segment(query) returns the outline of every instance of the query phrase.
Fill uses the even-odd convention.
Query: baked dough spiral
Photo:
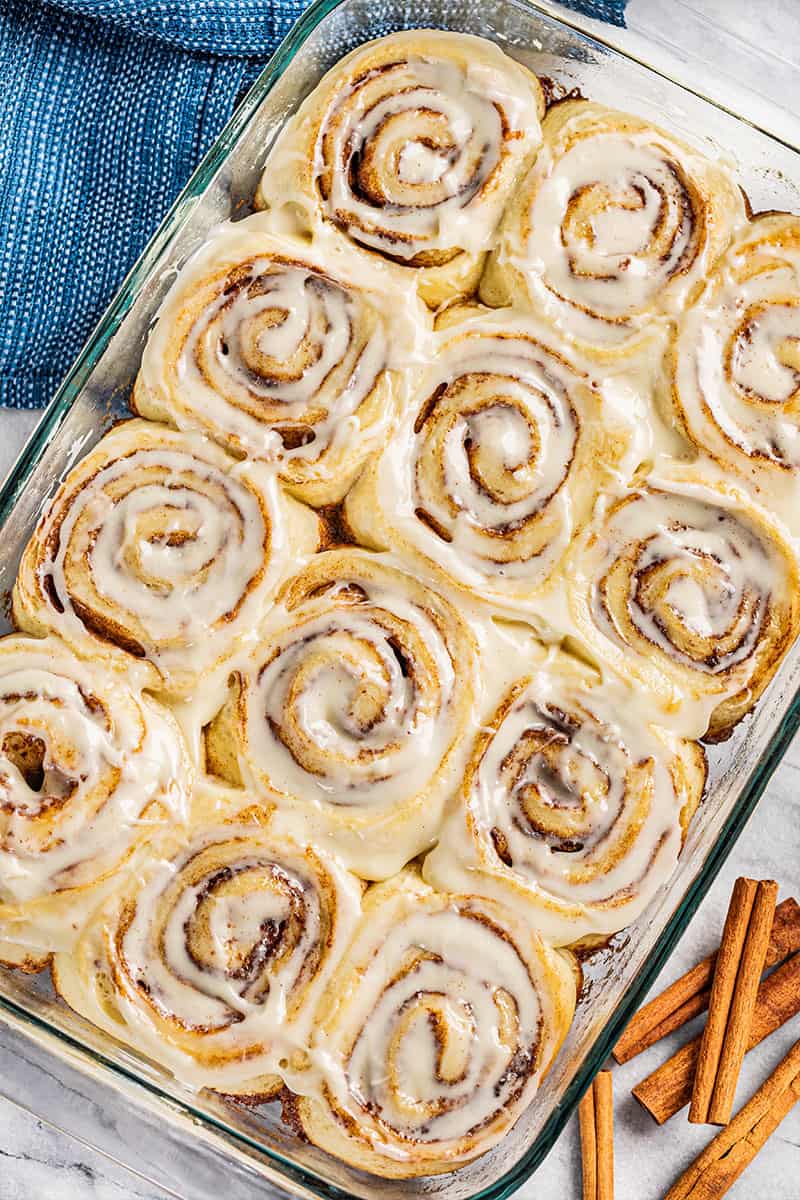
[[[634,438],[629,423],[603,395],[601,388],[556,348],[546,327],[528,317],[463,305],[461,321],[451,312],[405,419],[382,455],[371,463],[346,499],[347,520],[361,542],[379,548],[390,548],[412,561],[419,559],[460,586],[501,606],[526,607],[557,569],[566,549],[589,517],[600,489],[618,476]]]
[[[331,842],[353,870],[367,878],[386,878],[433,842],[445,799],[457,785],[461,749],[473,715],[477,689],[477,648],[475,635],[449,602],[386,560],[362,550],[348,548],[320,553],[286,585],[255,649],[233,676],[230,697],[206,733],[207,769],[235,783],[243,782],[280,807],[302,811],[320,843]]]
[[[329,272],[323,256],[301,241],[270,235],[261,214],[220,228],[184,268],[160,309],[158,321],[148,340],[133,398],[138,414],[188,428],[200,428],[238,454],[277,461],[281,480],[298,498],[319,506],[340,500],[371,452],[381,445],[391,430],[404,389],[403,375],[388,369],[390,356],[400,357],[404,311],[393,306],[391,347],[387,331],[390,300]],[[425,320],[412,309],[406,323]]]
[[[0,961],[32,971],[42,969],[53,950],[70,947],[90,910],[146,832],[184,819],[192,773],[180,731],[171,714],[152,698],[136,693],[123,673],[104,662],[89,662],[77,657],[59,639],[11,636],[0,639]]]
[[[726,472],[735,472],[768,508],[779,511],[795,534],[800,533],[800,218],[771,213],[754,219],[736,238],[703,293],[682,320],[671,350],[669,378],[671,399],[681,429],[698,449],[711,455]]]
[[[409,869],[366,894],[362,922],[346,958],[329,987],[315,1023],[315,1042],[324,1068],[320,1094],[300,1098],[298,1109],[303,1128],[312,1142],[357,1167],[389,1178],[405,1178],[449,1171],[488,1150],[511,1128],[532,1098],[558,1050],[574,1013],[576,984],[572,961],[551,948],[533,931],[526,916],[491,899],[437,893]]]
[[[587,531],[585,543],[578,546],[566,574],[572,611],[578,628],[593,652],[623,675],[638,681],[670,718],[670,725],[715,741],[725,737],[754,704],[773,675],[800,628],[800,581],[795,551],[765,513],[734,488],[703,483],[694,469],[675,470],[670,477],[659,478],[611,503]]]
[[[658,319],[680,311],[727,245],[733,228],[745,219],[743,199],[730,174],[671,135],[637,117],[582,100],[565,100],[550,109],[543,124],[544,144],[527,179],[516,192],[507,209],[499,241],[481,285],[481,298],[495,306],[523,296],[561,335],[601,361],[625,360],[653,335]]]
[[[262,616],[294,555],[315,550],[319,542],[318,520],[313,513],[279,491],[272,473],[261,464],[239,464],[207,438],[178,432],[147,421],[131,420],[117,426],[72,470],[45,511],[23,555],[12,601],[16,625],[32,634],[58,633],[81,653],[104,656],[121,650],[141,661],[147,683],[176,695],[186,694],[232,653],[239,639]]]
[[[492,237],[508,197],[541,140],[542,91],[535,76],[483,39],[427,29],[393,34],[355,49],[328,73],[284,129],[268,159],[256,200],[279,220],[287,215],[317,236],[327,228],[348,243],[360,258],[377,255],[412,272],[421,297],[433,308],[475,288]]]
[[[633,688],[599,677],[581,663],[556,652],[532,675],[518,680],[480,732],[464,780],[459,805],[423,866],[426,880],[449,891],[481,891],[501,899],[513,898],[528,911],[539,932],[557,945],[602,940],[636,919],[673,871],[690,820],[700,800],[705,780],[705,755],[697,743],[680,740],[649,727],[640,717]]]
[[[357,880],[325,854],[284,834],[278,836],[244,812],[226,822],[195,830],[192,836],[156,845],[138,877],[99,909],[73,953],[55,957],[52,974],[59,993],[74,1010],[171,1070],[186,1083],[262,1101],[281,1089],[280,1071],[301,1060],[318,998],[348,943],[360,911],[361,888]]]

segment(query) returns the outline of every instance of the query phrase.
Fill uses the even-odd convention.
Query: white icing
[[[594,118],[592,106],[577,105],[565,124],[541,150],[522,190],[530,202],[522,205],[519,231],[511,230],[501,245],[498,262],[519,272],[532,301],[565,336],[603,354],[647,337],[649,343],[663,339],[671,316],[682,309],[695,286],[711,265],[712,248],[723,214],[733,222],[743,219],[742,202],[720,172],[717,195],[709,199],[704,193],[716,186],[709,163],[655,128],[612,129],[604,125],[604,109]]]
[[[691,670],[712,674],[724,673],[750,655],[764,617],[770,592],[780,592],[786,581],[778,561],[767,544],[732,512],[687,496],[650,491],[621,509],[604,537],[607,548],[603,565],[610,567],[624,544],[636,548],[631,568],[631,587],[658,567],[669,571],[669,580],[658,608],[648,608],[631,590],[625,598],[630,618],[642,637]],[[669,616],[671,627],[685,627],[691,632],[708,631],[708,659],[690,654],[670,638],[663,620]],[[608,637],[621,641],[596,590],[592,601],[595,618]],[[718,644],[734,630],[738,633],[728,654],[717,655]]]
[[[487,901],[410,893],[404,902],[390,900],[369,912],[348,956],[358,969],[358,982],[312,1051],[335,1107],[357,1122],[358,1135],[373,1151],[400,1162],[423,1155],[454,1165],[495,1144],[535,1092],[542,1069],[558,1045],[571,986],[567,977],[545,982],[543,949],[507,911]],[[303,1078],[291,1082],[302,1091]]]
[[[605,477],[626,477],[646,452],[636,399],[632,394],[626,409],[614,379],[600,387],[584,371],[551,350],[545,333],[535,322],[504,312],[472,319],[441,334],[432,361],[417,387],[416,400],[374,469],[379,516],[393,545],[408,542],[456,581],[498,601],[535,604],[535,594],[550,576],[576,532],[575,492],[586,496],[580,507],[589,508]],[[600,418],[627,449],[623,458],[616,450],[594,465],[596,483],[586,476],[587,463],[576,466],[580,439],[597,437],[598,414],[589,407],[602,395]],[[375,520],[367,506],[363,521]]]
[[[506,61],[466,65],[437,55],[432,41],[430,57],[416,56],[359,72],[358,57],[350,59],[350,82],[335,93],[321,125],[315,151],[315,168],[318,180],[330,180],[322,201],[324,215],[362,245],[407,262],[423,251],[456,249],[476,253],[485,249],[498,215],[497,201],[491,191],[507,157],[520,159],[540,138],[536,95],[524,75]]]
[[[90,884],[119,863],[145,829],[166,819],[147,810],[157,800],[174,821],[185,819],[189,772],[176,726],[158,706],[132,692],[124,678],[104,665],[79,660],[54,639],[42,640],[17,638],[0,641],[0,900],[19,904],[60,891]],[[40,744],[43,772],[42,782],[26,780],[9,749],[20,738]]]
[[[776,217],[755,222],[735,243],[708,286],[681,323],[674,354],[674,398],[690,436],[717,457],[721,463],[735,469],[769,507],[779,512],[796,534],[800,528],[800,482],[800,232],[795,219]]]
[[[476,685],[473,640],[453,608],[380,556],[331,552],[324,595],[310,594],[292,612],[278,605],[263,628],[259,645],[236,665],[243,688],[239,756],[243,777],[279,805],[306,813],[317,838],[332,840],[348,865],[374,879],[391,874],[429,844],[438,825],[444,782],[457,768],[452,755],[468,726]],[[382,821],[389,821],[388,833],[378,831]]]
[[[531,678],[491,726],[489,739],[468,777],[462,805],[445,826],[436,849],[426,858],[425,878],[446,891],[484,891],[527,906],[538,931],[563,945],[588,935],[607,936],[637,918],[674,869],[682,840],[680,811],[687,798],[672,776],[675,745],[653,732],[642,719],[633,690],[609,678],[592,686],[565,673],[557,658]],[[696,779],[695,799],[703,781]]]
[[[258,681],[248,699],[249,739],[256,767],[266,764],[270,780],[280,791],[318,803],[377,808],[399,802],[418,791],[446,749],[450,736],[447,714],[455,684],[455,666],[438,631],[421,610],[396,595],[373,593],[370,604],[353,612],[333,606],[321,616],[306,621],[269,645],[270,662],[258,672]],[[399,622],[414,628],[414,637],[423,645],[436,679],[436,698],[415,691],[414,681],[406,678],[389,641]],[[271,745],[263,736],[265,718],[274,729],[280,729],[289,714],[295,718],[307,764],[306,770],[280,740]],[[381,610],[388,608],[395,619],[389,629],[383,626]],[[303,690],[296,694],[297,682],[302,682]],[[314,772],[324,763],[324,774]]]
[[[415,184],[430,183],[440,180],[446,169],[448,160],[446,156],[420,143],[410,142],[401,149],[398,163],[400,179],[404,182]]]
[[[169,686],[183,690],[187,677],[213,668],[232,651],[237,639],[251,631],[286,568],[288,554],[283,503],[274,475],[259,464],[233,463],[202,438],[164,431],[163,445],[142,444],[122,426],[104,440],[107,457],[81,487],[81,466],[70,476],[46,516],[37,534],[42,553],[36,567],[38,580],[49,579],[61,611],[48,599],[48,623],[72,642],[82,646],[88,635],[80,605],[113,616],[114,624],[135,641]],[[56,551],[50,531],[58,527]]]
[[[335,860],[308,850],[285,832],[278,838],[256,826],[234,823],[199,831],[184,849],[154,858],[134,897],[133,915],[122,929],[118,926],[126,911],[111,905],[105,918],[105,950],[115,983],[115,1001],[132,1040],[158,1061],[166,1062],[189,1086],[236,1090],[285,1069],[290,1059],[309,1044],[315,1007],[352,934],[360,911],[360,886]],[[96,1003],[90,947],[78,949],[83,1005]]]
[[[287,236],[275,236],[274,221],[260,213],[241,222],[221,224],[182,270],[163,304],[143,357],[141,377],[146,409],[149,396],[168,418],[183,428],[202,428],[251,456],[289,465],[316,478],[331,478],[338,468],[328,453],[333,445],[344,444],[356,450],[363,440],[367,450],[388,431],[394,411],[388,398],[365,418],[362,409],[378,387],[390,388],[386,371],[412,357],[422,323],[413,304],[392,314],[392,340],[387,337],[389,302],[362,273],[361,288],[338,271],[335,255]]]
[[[639,914],[674,867],[681,840],[677,733],[702,736],[715,706],[744,686],[772,597],[783,597],[788,577],[782,545],[728,496],[667,477],[684,445],[657,417],[652,391],[671,324],[711,264],[691,195],[713,191],[708,162],[655,131],[598,134],[564,151],[543,149],[530,175],[530,236],[522,246],[495,230],[516,175],[540,141],[536,87],[496,49],[457,54],[434,34],[427,49],[359,73],[360,50],[279,137],[260,188],[270,212],[220,226],[178,275],[148,341],[140,377],[142,409],[187,430],[201,429],[257,462],[235,463],[202,435],[165,431],[163,446],[133,444],[94,471],[63,514],[58,498],[37,535],[47,551],[36,578],[49,578],[63,610],[47,620],[85,651],[87,630],[69,589],[69,564],[85,554],[91,585],[156,666],[195,761],[203,761],[205,728],[223,708],[231,672],[241,685],[232,733],[247,800],[278,805],[268,829],[200,824],[141,847],[157,799],[182,823],[189,780],[180,739],[168,716],[134,689],[145,679],[131,659],[128,689],[112,671],[39,646],[7,672],[0,642],[0,898],[7,909],[97,881],[137,845],[136,874],[91,928],[109,954],[128,1040],[192,1085],[236,1090],[277,1071],[296,1092],[320,1102],[326,1090],[377,1154],[412,1165],[421,1149],[456,1164],[493,1145],[528,1103],[563,1031],[564,990],[529,932],[535,925],[556,942],[612,932]],[[678,380],[701,446],[719,449],[712,425],[752,460],[799,466],[797,255],[784,245],[768,267],[744,279],[735,255],[682,324]],[[333,551],[332,588],[271,607],[280,579],[319,564],[293,536],[278,478],[313,505],[330,503],[302,486],[350,482],[376,465],[375,508],[367,513],[368,532],[389,521],[398,556]],[[425,266],[487,251],[521,276],[548,329],[511,310],[432,332],[404,263]],[[439,839],[424,868],[445,898],[413,882],[410,901],[371,911],[355,937],[361,886],[326,852],[316,876],[304,845],[331,847],[368,880],[392,874]],[[363,969],[337,1024],[319,1034],[320,1000],[344,954]],[[629,553],[633,570],[623,616],[652,653],[644,656],[602,601],[602,580]],[[120,1033],[103,1004],[99,942],[86,941],[82,985],[86,1015]],[[596,686],[574,684],[544,656],[533,634],[600,664]],[[642,337],[649,358],[593,373],[559,342],[610,352]],[[42,783],[37,787],[3,748],[8,734],[42,739]],[[501,721],[493,716],[506,688],[535,672]],[[459,802],[465,766],[481,735],[488,740]],[[652,605],[634,584],[660,576],[664,585]],[[596,454],[573,471],[586,434],[598,435]],[[690,477],[711,480],[715,470],[701,450]],[[733,211],[710,213],[711,233],[737,223]],[[227,864],[192,877],[192,867],[205,853]],[[538,743],[514,776],[515,751],[532,736]],[[118,944],[113,922],[134,899],[133,914]],[[350,555],[374,565],[350,580]],[[114,708],[110,727],[87,694]],[[324,911],[330,895],[336,916],[330,941]],[[791,519],[793,493],[780,493],[781,514]],[[418,429],[422,400],[437,405]],[[200,959],[189,941],[202,926]],[[437,1044],[432,1012],[447,1035]]]
[[[735,696],[765,669],[763,639],[780,639],[784,621],[795,621],[792,612],[796,559],[777,525],[772,529],[764,513],[749,512],[735,492],[690,481],[692,471],[649,478],[647,488],[622,494],[597,519],[571,560],[567,587],[572,613],[592,652],[619,674],[639,681],[642,710],[652,720],[683,736],[700,737],[706,732],[712,711],[726,699]],[[611,603],[606,602],[605,588],[611,588]],[[551,616],[559,603],[552,599]]]

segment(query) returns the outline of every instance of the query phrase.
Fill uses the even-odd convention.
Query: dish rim
[[[0,488],[0,530],[4,527],[31,476],[162,256],[192,220],[194,202],[201,196],[273,88],[318,26],[348,0],[315,0],[289,31],[188,181],[125,278],[81,350]],[[504,1200],[531,1177],[552,1148],[581,1097],[672,952],[731,851],[800,726],[800,690],[799,686],[749,775],[697,873],[627,991],[585,1055],[560,1100],[525,1153],[501,1177],[471,1193],[470,1200]],[[286,1186],[299,1186],[327,1200],[339,1200],[348,1193],[272,1146],[165,1091],[158,1084],[0,993],[0,1022],[7,1013],[10,1027],[35,1038],[37,1032],[72,1049],[88,1071],[99,1065],[108,1085],[129,1083],[156,1099],[169,1120],[169,1109],[177,1106],[186,1117],[268,1159],[276,1166]],[[593,29],[538,0],[506,0],[510,5],[526,10],[632,63],[757,131],[761,136],[800,155],[800,145],[774,134],[697,87],[692,87]]]

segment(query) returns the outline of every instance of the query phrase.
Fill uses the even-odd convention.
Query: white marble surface
[[[629,0],[629,22],[635,34],[658,37],[666,51],[683,59],[684,70],[692,70],[692,55],[702,54],[714,64],[715,72],[780,105],[788,121],[797,121],[797,98],[800,93],[800,0],[773,0],[766,5],[747,0]],[[152,1146],[132,1143],[127,1155],[147,1176],[170,1180],[167,1191],[147,1182],[0,1098],[0,1200],[163,1200],[167,1196],[199,1200],[198,1165],[194,1155],[177,1155],[169,1148],[169,1172],[150,1169]],[[741,874],[779,879],[782,895],[800,893],[800,743],[796,742],[768,789],[743,836],[655,987],[661,988],[716,945],[733,879]],[[630,1087],[663,1060],[670,1046],[661,1044],[623,1068],[614,1067],[618,1200],[657,1200],[710,1136],[707,1128],[688,1126],[683,1113],[659,1129],[630,1096]],[[733,1200],[797,1200],[800,1195],[800,1107],[789,1116],[730,1194]],[[576,1121],[572,1121],[535,1177],[517,1194],[524,1200],[579,1200],[580,1172]],[[800,1033],[799,1018],[771,1037],[747,1057],[740,1084],[739,1102],[758,1087]],[[32,415],[0,413],[0,477],[36,420]],[[767,65],[750,53],[753,41],[768,53]],[[268,1186],[257,1185],[249,1194],[272,1195]],[[104,1113],[99,1109],[95,1118],[97,1130],[104,1125]],[[64,1104],[76,1103],[65,1090]],[[85,1128],[92,1133],[91,1110]],[[14,1069],[29,1070],[16,1059]],[[673,1035],[674,1046],[686,1035]]]

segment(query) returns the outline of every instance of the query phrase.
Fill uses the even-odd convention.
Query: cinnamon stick
[[[578,1107],[581,1151],[582,1183],[582,1200],[597,1200],[597,1140],[593,1082],[581,1099]]]
[[[776,905],[777,885],[774,881],[760,881],[758,884],[729,1013],[727,1027],[721,1052],[712,1095],[708,1108],[707,1121],[714,1124],[727,1125],[731,1117],[740,1072],[747,1046],[758,989],[765,962],[771,927]],[[710,1006],[713,1002],[714,988],[712,983]]]
[[[613,1050],[613,1056],[620,1065],[627,1062],[704,1011],[708,1007],[710,988],[717,956],[716,951],[699,962],[661,993],[642,1007],[632,1019]],[[774,967],[800,948],[800,906],[794,898],[787,898],[776,907],[765,963],[766,968]]]
[[[713,978],[708,1018],[701,1037],[689,1116],[689,1122],[704,1123],[707,1119],[709,1106],[715,1082],[737,975],[757,888],[756,881],[740,877],[735,883],[724,927]]]
[[[689,1102],[702,1038],[698,1035],[682,1047],[668,1060],[633,1088],[633,1094],[636,1098],[658,1123],[662,1124]],[[750,1050],[800,1011],[800,952],[797,952],[760,983],[746,1049]]]
[[[738,878],[734,886],[716,962],[709,1003],[708,1017],[701,1040],[688,1120],[693,1123],[713,1122],[725,1124],[729,1118],[748,1035],[774,914],[777,885],[773,882]]]
[[[583,1200],[613,1200],[614,1183],[613,1178],[614,1161],[613,1146],[613,1100],[611,1071],[600,1071],[579,1104],[579,1117],[582,1163]]]
[[[800,1097],[800,1042],[797,1042],[770,1077],[742,1108],[730,1124],[719,1133],[667,1193],[666,1200],[719,1200],[740,1176]]]
[[[613,1200],[614,1190],[614,1137],[612,1076],[610,1071],[601,1071],[594,1079],[595,1105],[595,1118],[597,1134],[597,1200]]]

